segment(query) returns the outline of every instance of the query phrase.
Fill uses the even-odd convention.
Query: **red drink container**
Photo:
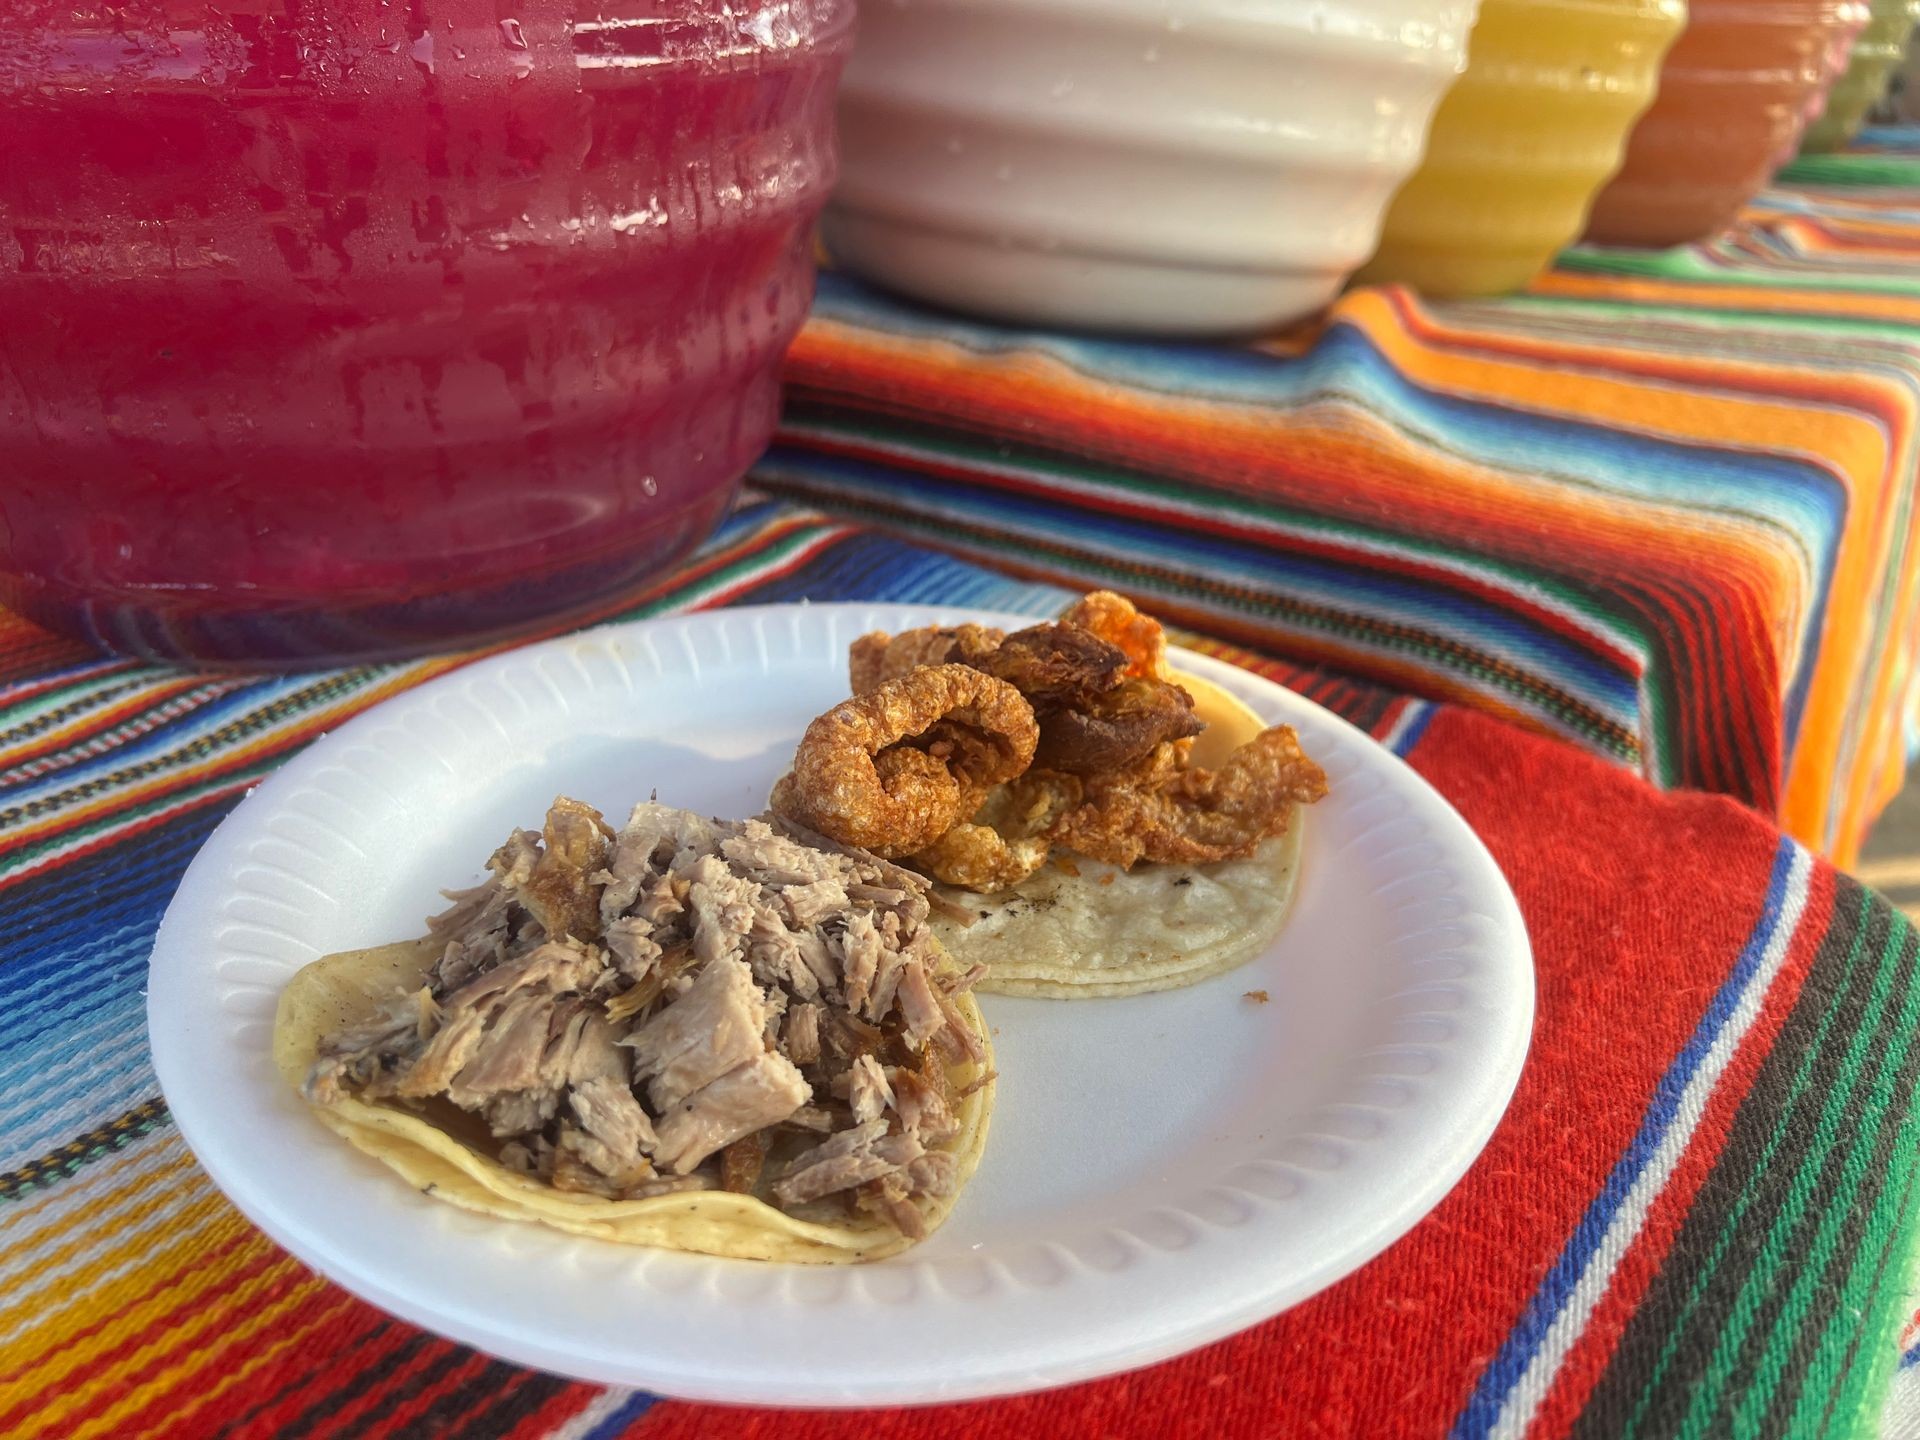
[[[774,427],[779,360],[812,296],[811,225],[833,176],[832,99],[852,25],[852,0],[240,0],[0,1],[0,601],[126,654],[235,663],[299,664],[389,657],[509,635],[608,607],[708,534]]]

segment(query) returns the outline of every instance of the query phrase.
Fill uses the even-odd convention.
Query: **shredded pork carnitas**
[[[592,808],[563,797],[552,806],[542,835],[519,830],[490,860],[491,877],[429,923],[443,949],[426,986],[369,1029],[328,1038],[307,1084],[308,1097],[454,1106],[476,1118],[503,1163],[567,1189],[623,1199],[714,1186],[752,1193],[788,1209],[878,1215],[915,1239],[926,1229],[915,1200],[952,1192],[955,1158],[939,1148],[959,1131],[948,1065],[984,1057],[952,1001],[978,974],[957,975],[927,930],[927,883],[920,876],[787,823],[714,821],[656,804],[641,804],[617,837]]]
[[[1005,890],[1038,870],[1057,847],[1125,868],[1139,861],[1198,864],[1247,857],[1261,841],[1284,831],[1297,805],[1317,801],[1326,793],[1326,779],[1287,726],[1270,727],[1211,771],[1188,764],[1192,740],[1202,728],[1190,695],[1171,678],[1163,629],[1122,597],[1102,590],[1082,598],[1059,620],[1012,633],[973,624],[861,636],[849,650],[852,698],[810,726],[772,800],[773,808],[841,839],[875,846],[950,885],[982,892]],[[991,694],[999,732],[982,722],[982,706],[962,707],[952,697]],[[911,826],[899,820],[909,796],[926,798],[913,805]]]

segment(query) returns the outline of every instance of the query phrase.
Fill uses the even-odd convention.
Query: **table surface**
[[[156,1092],[142,1034],[144,962],[162,909],[201,839],[261,776],[320,732],[458,660],[279,677],[193,675],[84,657],[17,622],[0,621],[0,893],[12,925],[0,948],[0,1434],[29,1436],[250,1435],[936,1437],[1171,1435],[1267,1437],[1281,1414],[1299,1435],[1366,1436],[1651,1434],[1866,1434],[1893,1404],[1911,1253],[1920,1225],[1911,1207],[1920,1098],[1920,939],[1891,908],[1725,797],[1663,794],[1622,769],[1474,710],[1407,699],[1185,636],[1293,686],[1372,730],[1458,805],[1514,883],[1535,945],[1540,1000],[1532,1055],[1508,1116],[1469,1175],[1411,1235],[1352,1277],[1277,1319],[1164,1366],[1052,1394],[967,1407],[857,1414],[727,1411],[576,1385],[502,1364],[410,1329],[306,1272],[239,1217],[194,1166]],[[632,612],[805,598],[919,600],[1048,615],[1068,597],[817,514],[766,501],[742,508],[693,565],[638,601]]]
[[[103,659],[0,616],[0,1048],[0,1434],[771,1436],[1270,1435],[1277,1414],[1303,1435],[1920,1434],[1909,1319],[1920,1106],[1920,937],[1813,851],[1843,852],[1896,781],[1916,619],[1911,504],[1915,356],[1911,289],[1907,136],[1876,152],[1820,163],[1755,209],[1756,225],[1710,249],[1657,258],[1579,254],[1522,301],[1438,308],[1393,291],[1351,295],[1321,333],[1245,352],[1016,337],[906,313],[836,282],[794,359],[795,416],[762,478],[837,513],[754,500],[682,572],[623,604],[625,613],[797,598],[928,601],[1049,614],[1067,594],[1039,576],[1113,578],[1203,634],[1193,637],[1345,713],[1403,754],[1464,812],[1513,881],[1534,939],[1541,994],[1534,1049],[1511,1113],[1480,1162],[1426,1223],[1362,1272],[1285,1316],[1171,1364],[1055,1395],[969,1408],[848,1416],[721,1412],[526,1373],[409,1329],[307,1273],[244,1222],[197,1171],[156,1092],[143,1038],[141,980],[156,921],[198,844],[262,774],[342,719],[463,659],[275,677],[193,674]],[[1365,672],[1459,703],[1436,705],[1234,649],[1245,644]]]
[[[790,361],[787,420],[758,480],[781,493],[995,565],[1071,585],[1109,584],[1147,598],[1162,613],[1265,652],[1310,660],[1399,689],[1471,704],[1584,746],[1663,785],[1732,794],[1844,864],[1904,776],[1920,636],[1920,556],[1913,508],[1920,408],[1920,130],[1876,132],[1877,151],[1805,164],[1719,243],[1662,254],[1577,250],[1522,298],[1436,305],[1398,288],[1352,291],[1320,325],[1260,347],[1178,346],[1028,334],[931,315],[832,275]]]

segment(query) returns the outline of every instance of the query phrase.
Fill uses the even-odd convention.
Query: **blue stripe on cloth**
[[[1337,319],[1317,346],[1302,355],[1280,356],[1247,348],[1187,346],[1081,339],[984,327],[897,305],[843,276],[823,276],[815,314],[876,330],[951,344],[975,354],[1002,352],[1046,355],[1090,380],[1127,388],[1148,401],[1157,395],[1278,412],[1336,400],[1359,406],[1429,445],[1445,436],[1444,450],[1512,473],[1541,472],[1573,479],[1599,490],[1669,501],[1678,494],[1736,515],[1771,520],[1789,535],[1827,534],[1836,544],[1846,505],[1845,486],[1822,466],[1794,456],[1668,440],[1604,425],[1486,404],[1427,389],[1403,375],[1358,328]]]
[[[1397,722],[1395,732],[1391,738],[1389,748],[1398,756],[1403,758],[1410,754],[1424,736],[1438,707],[1430,701],[1411,701],[1407,710]]]
[[[1641,1126],[1531,1299],[1527,1308],[1481,1377],[1450,1432],[1451,1440],[1476,1440],[1487,1435],[1500,1416],[1506,1402],[1587,1267],[1613,1219],[1675,1118],[1682,1095],[1759,969],[1761,959],[1780,922],[1787,881],[1796,847],[1793,841],[1783,838],[1777,850],[1759,919],[1733,969],[1719,989],[1688,1042],[1658,1084]]]
[[[862,601],[927,604],[1009,612],[1051,618],[1078,596],[1054,585],[1024,582],[937,551],[907,545],[879,534],[862,531],[853,533],[790,573],[768,578],[729,601],[734,605],[796,601]]]
[[[1905,1370],[1920,1364],[1920,1344],[1916,1344],[1901,1354],[1898,1368]]]
[[[16,697],[30,686],[45,691],[85,681],[97,682],[134,669],[140,663],[127,659],[95,656],[72,664],[23,677],[19,680],[0,685],[0,711],[20,702]]]
[[[1124,568],[1144,561],[1181,578],[1202,576],[1260,594],[1310,602],[1334,618],[1363,614],[1470,639],[1482,649],[1526,673],[1544,677],[1630,735],[1639,729],[1639,676],[1602,659],[1590,648],[1505,608],[1465,594],[1445,582],[1427,582],[1376,569],[1346,565],[1153,522],[1093,513],[1041,498],[991,491],[917,472],[909,474],[877,464],[780,445],[770,452],[762,467],[771,484],[784,476],[802,484],[825,484],[857,503],[863,495],[881,504],[904,492],[936,541],[941,520],[953,520],[1012,537],[1061,533],[1069,520],[1076,550]],[[1303,630],[1325,632],[1340,627],[1304,617],[1291,622]],[[1418,639],[1379,642],[1385,648],[1419,650]],[[1555,724],[1561,717],[1542,710],[1541,723]],[[1288,517],[1275,514],[1275,521],[1288,529]],[[1223,609],[1251,602],[1226,600]]]
[[[68,792],[88,782],[102,783],[107,777],[134,766],[166,756],[233,721],[242,720],[329,677],[318,672],[266,678],[240,686],[140,734],[126,737],[122,742],[48,772],[19,780],[6,787],[6,810]],[[363,686],[343,686],[336,694],[347,695]]]
[[[657,1403],[659,1397],[643,1391],[633,1391],[628,1400],[604,1418],[580,1439],[583,1440],[612,1440],[623,1432]]]
[[[1086,340],[982,327],[899,306],[844,276],[823,276],[816,314],[857,326],[955,346],[979,357],[1009,352],[1046,356],[1089,380],[1131,390],[1145,403],[1159,396],[1282,413],[1312,404],[1343,403],[1386,422],[1418,442],[1504,473],[1547,475],[1600,492],[1719,510],[1731,519],[1811,543],[1806,558],[1822,605],[1828,592],[1846,517],[1846,485],[1822,466],[1798,455],[1679,441],[1546,413],[1517,410],[1429,390],[1400,373],[1362,331],[1336,317],[1323,339],[1305,355],[1281,356],[1250,349]],[[1798,737],[1805,683],[1824,628],[1824,614],[1810,614],[1794,660],[1784,726],[1789,753]],[[1451,344],[1471,345],[1471,334]]]

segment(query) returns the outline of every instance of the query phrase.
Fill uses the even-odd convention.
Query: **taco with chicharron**
[[[1304,809],[1326,794],[1326,778],[1288,725],[1267,726],[1228,691],[1169,667],[1162,628],[1118,595],[1096,591],[1054,621],[1011,633],[970,624],[862,636],[850,649],[850,698],[811,723],[771,801],[773,811],[836,839],[890,857],[936,881],[933,927],[962,963],[987,965],[982,990],[1065,998],[1126,994],[1184,986],[1243,964],[1264,950],[1285,924],[1297,888]]]

